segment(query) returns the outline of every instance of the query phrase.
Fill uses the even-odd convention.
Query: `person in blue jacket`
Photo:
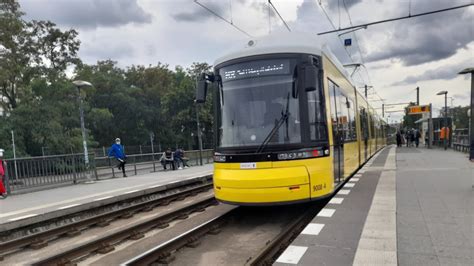
[[[125,172],[126,156],[122,144],[121,146],[121,142],[120,138],[116,138],[114,143],[109,150],[109,154],[108,152],[109,157],[113,157],[119,162],[117,166],[120,171],[121,169],[123,173],[123,177],[127,177],[126,173]]]

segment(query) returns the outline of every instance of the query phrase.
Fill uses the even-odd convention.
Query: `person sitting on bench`
[[[176,165],[178,168],[179,169],[188,168],[189,166],[187,163],[187,162],[189,159],[185,157],[184,151],[181,147],[174,152],[174,156],[176,164]]]
[[[169,164],[171,165],[173,170],[176,170],[175,166],[174,157],[173,152],[172,154],[171,148],[168,148],[163,154],[162,158],[160,159],[165,171],[167,168],[167,164]]]

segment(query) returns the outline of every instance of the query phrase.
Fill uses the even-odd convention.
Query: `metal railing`
[[[136,175],[164,170],[160,160],[163,154],[161,151],[156,153],[127,155],[126,166],[125,168],[127,176],[131,174]],[[102,179],[113,178],[122,176],[122,171],[117,169],[118,163],[114,158],[106,157],[95,157],[97,176],[98,179]],[[200,165],[200,156],[199,151],[194,150],[192,151],[186,151],[185,156],[188,160],[188,165],[193,166]],[[203,164],[212,163],[213,155],[213,150],[209,149],[202,151]]]
[[[96,180],[121,177],[122,172],[117,169],[117,163],[114,158],[104,157],[97,157],[92,154],[89,155],[89,168],[87,168],[84,162],[84,154],[71,154],[69,155],[63,155],[34,157],[11,159],[4,160],[5,172],[5,184],[9,193],[19,193],[45,189],[45,188],[76,184],[82,182],[89,180],[89,178]],[[127,156],[126,171],[127,175],[136,175],[159,171],[163,169],[162,165],[160,161],[163,153],[135,154]],[[193,166],[200,164],[200,151],[186,151],[185,156],[188,160],[188,165]],[[202,150],[202,156],[203,164],[212,163],[213,154],[213,150]]]
[[[469,150],[470,145],[469,142],[469,129],[465,128],[467,129],[458,129],[454,130],[453,137],[453,149],[463,152],[468,152]]]
[[[5,173],[7,189],[10,192],[28,189],[33,189],[39,187],[46,187],[61,184],[74,184],[82,181],[88,178],[96,176],[93,157],[91,157],[89,169],[85,166],[83,154],[71,154],[69,155],[64,155],[50,156],[8,159],[4,161],[5,165]]]

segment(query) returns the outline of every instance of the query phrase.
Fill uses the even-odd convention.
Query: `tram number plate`
[[[257,167],[257,163],[253,162],[254,163],[241,163],[240,166],[241,169],[256,169]]]
[[[326,188],[326,184],[325,183],[323,184],[313,185],[313,192],[315,192]]]

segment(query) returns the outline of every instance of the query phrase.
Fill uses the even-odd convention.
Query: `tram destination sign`
[[[426,113],[429,113],[430,111],[430,106],[428,105],[422,105],[420,106],[410,106],[406,109],[408,109],[408,114],[411,115]]]
[[[224,67],[221,69],[220,74],[224,82],[239,79],[250,78],[262,76],[277,75],[285,75],[290,74],[290,59],[273,59],[271,60],[262,60],[240,63]]]

